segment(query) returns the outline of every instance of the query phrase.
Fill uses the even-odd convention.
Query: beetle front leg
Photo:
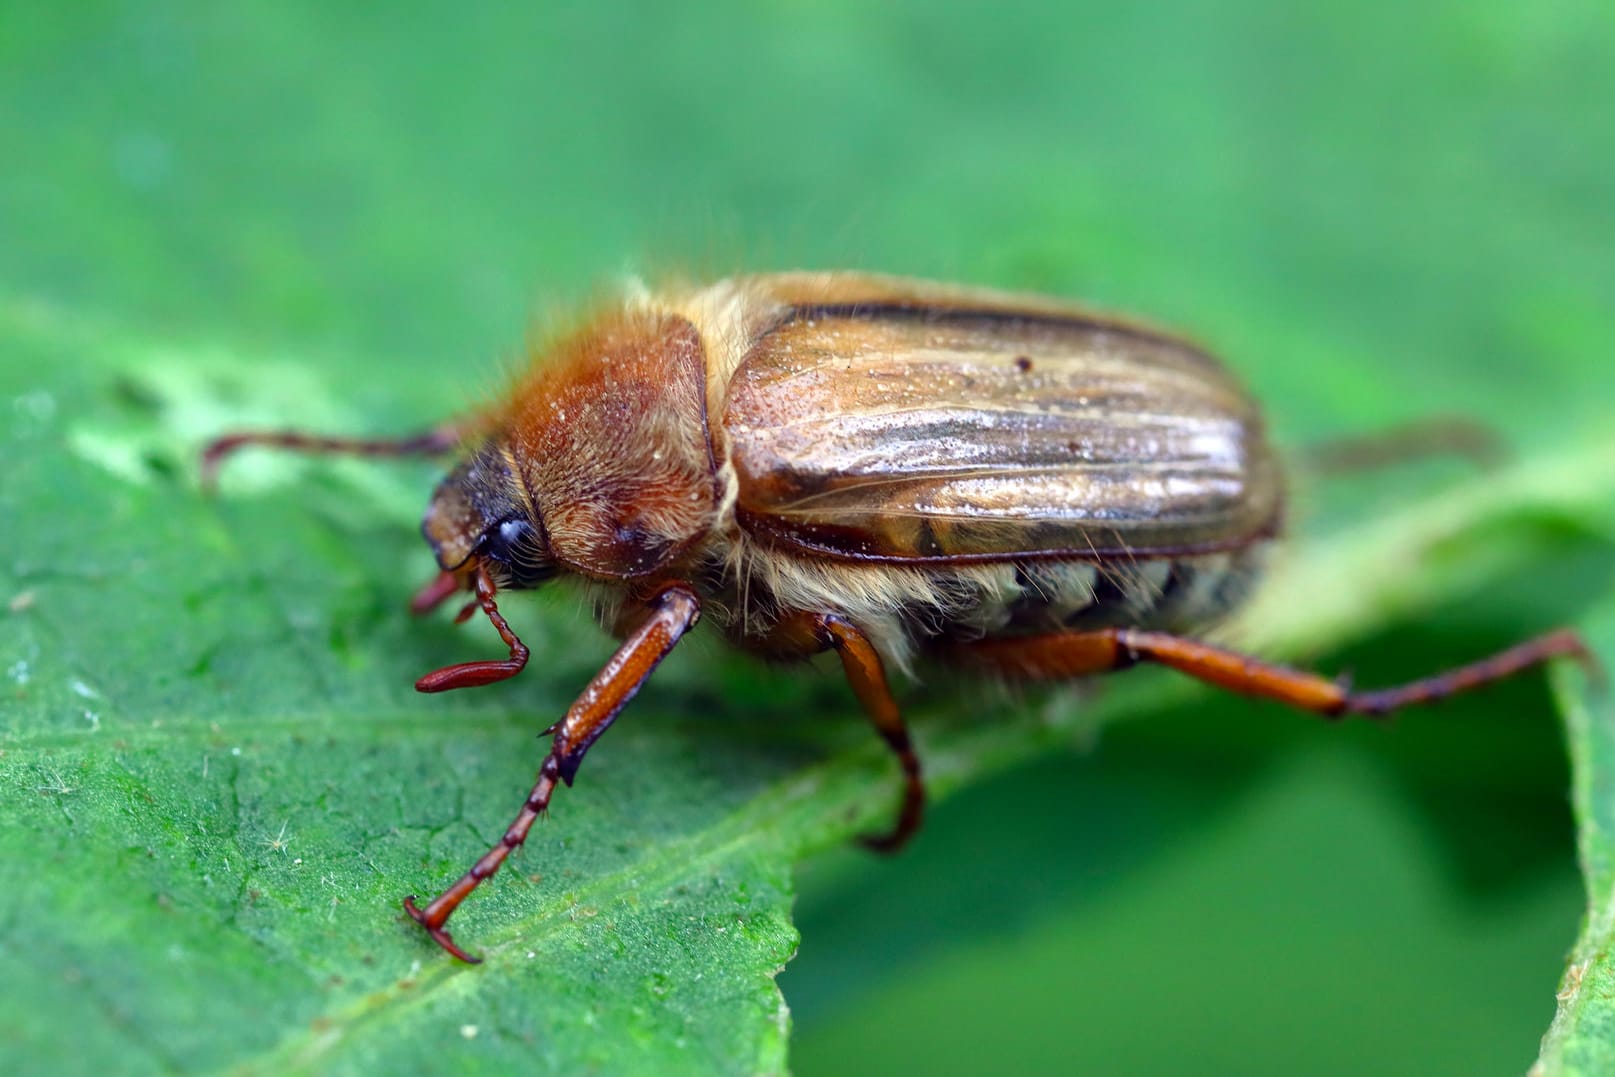
[[[1577,634],[1562,628],[1475,662],[1399,686],[1377,691],[1353,692],[1344,683],[1167,633],[1126,628],[1113,628],[1088,632],[1072,632],[979,641],[961,646],[965,655],[1008,675],[1037,679],[1061,679],[1119,670],[1143,661],[1168,666],[1202,681],[1241,694],[1262,697],[1329,718],[1351,716],[1382,717],[1404,707],[1437,701],[1478,688],[1560,657],[1575,657],[1595,671],[1594,660]]]
[[[296,431],[246,431],[220,437],[207,445],[202,454],[201,479],[204,488],[211,489],[215,483],[218,467],[226,457],[247,446],[261,446],[314,454],[377,456],[441,455],[454,451],[462,442],[471,424],[450,423],[420,434],[394,438],[376,439],[327,436]]]
[[[533,824],[545,812],[558,780],[570,786],[587,749],[599,738],[660,663],[699,618],[700,604],[695,592],[681,583],[663,589],[649,603],[648,616],[625,640],[613,656],[585,688],[555,730],[552,746],[540,767],[538,779],[523,806],[497,844],[484,854],[462,877],[422,909],[416,906],[413,894],[404,900],[404,909],[449,953],[472,964],[481,961],[456,945],[444,925],[463,900],[483,881],[495,874],[508,856],[524,842]]]
[[[867,714],[887,744],[897,756],[906,779],[903,799],[897,822],[889,833],[862,837],[864,846],[880,852],[895,852],[907,843],[917,831],[923,819],[926,796],[920,763],[898,706],[891,693],[880,657],[866,635],[850,622],[835,614],[820,614],[814,619],[815,634],[825,646],[835,650],[842,663],[846,677]]]

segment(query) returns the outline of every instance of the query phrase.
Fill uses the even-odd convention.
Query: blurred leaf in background
[[[213,502],[193,484],[197,446],[231,427],[292,424],[340,432],[410,432],[494,390],[521,359],[525,332],[625,272],[856,267],[1076,295],[1194,331],[1238,366],[1291,446],[1443,413],[1484,421],[1515,446],[1516,462],[1491,476],[1441,462],[1296,491],[1297,551],[1244,629],[1263,648],[1386,684],[1476,656],[1593,609],[1615,581],[1610,420],[1615,403],[1615,21],[1597,0],[1388,6],[1177,2],[1160,5],[739,4],[542,7],[141,4],[9,9],[0,20],[0,668],[1,1027],[9,1071],[528,1069],[665,1072],[1037,1070],[1466,1073],[1524,1070],[1562,999],[1544,1067],[1593,1073],[1612,1051],[1597,916],[1561,979],[1583,906],[1555,705],[1536,676],[1384,727],[1329,727],[1139,672],[1078,696],[924,684],[907,698],[945,802],[910,854],[876,863],[839,845],[892,809],[896,776],[832,672],[764,670],[699,642],[659,673],[514,865],[456,921],[489,965],[456,967],[397,914],[404,892],[433,893],[498,833],[529,783],[543,729],[610,650],[565,591],[511,604],[539,660],[514,684],[451,698],[417,698],[415,675],[492,646],[486,630],[407,620],[402,602],[432,566],[414,531],[432,468],[243,456]],[[1606,857],[1600,709],[1565,670],[1560,698],[1575,732],[1583,859]]]

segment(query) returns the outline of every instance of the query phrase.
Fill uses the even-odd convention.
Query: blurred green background
[[[116,369],[157,377],[174,362],[226,369],[255,355],[307,371],[311,399],[237,400],[238,421],[425,423],[498,383],[533,320],[625,272],[854,267],[1077,295],[1191,330],[1231,359],[1270,405],[1277,436],[1291,445],[1440,413],[1480,418],[1528,456],[1608,430],[1615,398],[1615,18],[1600,0],[1395,5],[1175,2],[1156,5],[747,3],[546,6],[95,3],[0,10],[0,310],[8,326],[65,325]],[[803,866],[795,918],[803,942],[780,982],[794,1014],[791,1065],[798,1074],[1003,1071],[1517,1073],[1533,1060],[1583,903],[1572,857],[1565,765],[1543,685],[1530,679],[1385,729],[1335,728],[1208,698],[1106,730],[1101,741],[971,787],[941,806],[913,851],[889,862],[833,851]],[[1574,613],[1608,554],[1564,535],[1541,535],[1542,569],[1319,660],[1380,684],[1474,656]],[[1463,478],[1464,467],[1438,465],[1301,493],[1296,528],[1321,535]],[[170,409],[161,466],[180,471],[211,420]],[[13,354],[6,385],[101,386]],[[23,391],[2,421],[20,430],[32,417]],[[60,534],[70,565],[98,537]],[[47,552],[8,550],[17,579]],[[117,467],[117,447],[81,442],[77,450]],[[981,722],[1015,701],[981,692]]]

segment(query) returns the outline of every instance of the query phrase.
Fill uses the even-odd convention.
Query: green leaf
[[[1607,671],[1615,667],[1615,605],[1606,604],[1588,621],[1584,632],[1589,648],[1601,659],[1601,676],[1590,679],[1562,669],[1555,678],[1555,688],[1564,718],[1574,767],[1573,800],[1578,829],[1578,850],[1587,891],[1587,915],[1557,995],[1558,1011],[1544,1039],[1536,1074],[1551,1075],[1608,1073],[1615,1067],[1615,926],[1615,700],[1611,697]]]
[[[10,1013],[72,1014],[76,1057],[121,1068],[400,1066],[423,1052],[464,1052],[489,1064],[754,1070],[782,1068],[788,1013],[771,979],[797,943],[788,915],[794,861],[880,822],[893,803],[892,768],[832,681],[807,685],[707,653],[678,655],[601,747],[517,861],[456,917],[458,935],[489,958],[475,970],[446,960],[396,909],[404,892],[436,892],[499,833],[541,752],[534,738],[608,650],[553,601],[516,609],[541,661],[516,686],[445,700],[410,693],[410,675],[482,645],[398,613],[409,587],[400,566],[426,570],[392,484],[349,468],[260,458],[211,502],[195,492],[172,416],[227,414],[215,375],[180,358],[174,371],[80,358],[123,350],[14,316],[0,324],[12,371],[49,369],[48,380],[4,380],[13,400],[40,393],[5,447],[16,462],[2,507],[18,541],[2,588],[12,610],[2,624],[11,702],[1,774],[16,807],[0,841],[11,911],[4,942],[20,974],[6,979]],[[1251,627],[1271,654],[1343,642],[1381,622],[1516,570],[1522,534],[1583,523],[1604,506],[1615,442],[1531,461],[1303,550],[1270,592],[1310,598],[1256,606]],[[1156,709],[1191,689],[1156,677],[1083,710],[1058,697],[984,725],[949,707],[926,707],[919,739],[938,793],[1080,735],[1113,714]],[[255,395],[336,414],[338,387],[255,363]],[[66,1047],[63,1026],[33,1019],[13,1032],[43,1054]],[[832,733],[789,718],[798,709],[835,719]],[[1494,540],[1452,548],[1453,535],[1490,533]]]
[[[911,1069],[960,1065],[948,1029],[1012,1066],[1016,1048],[1078,1049],[1120,1029],[1144,1030],[1108,1068],[1140,1059],[1226,995],[1236,1015],[1183,1036],[1171,1069],[1248,1028],[1238,1067],[1271,1053],[1277,1071],[1362,1070],[1370,1045],[1409,1059],[1443,1043],[1429,1033],[1442,1004],[1464,1012],[1490,977],[1541,1003],[1508,1007],[1538,1030],[1551,1009],[1545,971],[1523,958],[1491,976],[1459,964],[1466,915],[1441,901],[1459,890],[1530,933],[1542,969],[1558,959],[1556,890],[1523,911],[1505,899],[1538,875],[1551,880],[1569,854],[1511,809],[1534,796],[1562,812],[1553,766],[1522,764],[1516,738],[1544,708],[1527,683],[1381,730],[1323,729],[1211,697],[1143,670],[1086,693],[923,687],[906,695],[936,793],[985,820],[973,846],[948,843],[946,802],[922,848],[888,866],[812,856],[888,819],[897,792],[894,770],[834,674],[763,669],[691,639],[592,754],[527,848],[456,917],[455,930],[488,964],[471,970],[448,961],[399,911],[454,878],[520,804],[542,749],[537,737],[609,652],[576,593],[511,601],[508,612],[536,653],[517,683],[429,700],[411,682],[426,669],[499,652],[487,626],[411,620],[401,611],[432,567],[416,524],[435,472],[420,466],[243,455],[217,499],[200,496],[193,466],[206,438],[244,425],[387,433],[420,429],[498,389],[536,303],[562,308],[598,281],[647,261],[717,275],[739,266],[868,268],[1064,293],[1145,314],[1202,333],[1250,379],[1284,442],[1361,433],[1399,420],[1457,412],[1498,428],[1519,460],[1493,475],[1451,466],[1300,489],[1296,545],[1234,637],[1270,655],[1359,668],[1365,683],[1418,675],[1506,644],[1605,601],[1615,538],[1609,356],[1615,349],[1608,184],[1614,40],[1603,5],[410,6],[164,4],[9,12],[0,36],[0,1048],[6,1070],[465,1069],[740,1072],[786,1067],[787,1011],[774,975],[795,949],[797,868],[813,859],[797,923],[812,924],[784,995],[802,1016],[793,1035],[828,1044],[860,1018],[875,1031],[834,1054],[839,1069],[890,1047]],[[1170,870],[1293,741],[1317,736],[1343,758],[1374,758],[1367,796],[1393,823],[1438,838],[1407,853],[1430,866],[1425,919],[1407,937],[1454,929],[1453,963],[1413,971],[1402,1034],[1363,1037],[1360,1000],[1386,997],[1374,969],[1343,985],[1337,1048],[1277,1003],[1328,999],[1297,954],[1324,953],[1345,906],[1304,905],[1307,923],[1286,934],[1259,915],[1253,933],[1279,953],[1245,998],[1221,986],[1170,1001],[1159,970],[1219,951],[1193,942],[1143,961],[1199,905]],[[1114,953],[1083,982],[1116,1002],[1114,1020],[1067,1004],[1073,985],[1006,956],[1020,950],[1075,968],[1056,948],[1045,885],[1059,870],[1159,883],[1105,892],[1114,906],[1153,910],[1150,923],[1074,950]],[[905,1007],[889,995],[943,982],[927,960],[899,961],[885,944],[940,924],[930,944],[961,960],[983,942],[964,1005]],[[1575,995],[1548,1041],[1548,1060],[1601,1050],[1595,989]],[[1288,784],[1272,800],[1321,857],[1360,846]],[[1125,771],[1036,786],[1026,770],[1104,741]],[[1474,846],[1498,844],[1507,817],[1528,853],[1510,875],[1478,880]],[[1489,1062],[1532,1046],[1513,1028],[1463,1045]],[[1021,781],[1042,793],[1005,817],[986,802]],[[1184,823],[1148,837],[1152,811],[1175,795]],[[1283,1058],[1274,1029],[1298,1027],[1310,1054]],[[1151,970],[1145,990],[1110,990],[1128,968]],[[1240,894],[1262,857],[1229,858]],[[832,947],[855,974],[812,971]]]

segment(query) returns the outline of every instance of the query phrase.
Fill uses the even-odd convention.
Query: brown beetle
[[[508,659],[455,664],[419,679],[425,693],[486,684],[520,673],[529,654],[496,607],[497,590],[530,588],[560,574],[583,578],[594,591],[600,621],[624,642],[560,721],[529,798],[498,844],[426,907],[404,906],[450,954],[472,962],[444,927],[455,908],[522,843],[561,780],[570,785],[585,754],[660,662],[704,614],[740,646],[779,659],[836,651],[853,690],[908,777],[897,825],[868,844],[896,849],[919,827],[925,796],[920,767],[885,673],[927,655],[1011,678],[1073,678],[1152,661],[1237,692],[1266,697],[1325,716],[1378,715],[1489,683],[1555,656],[1586,654],[1573,632],[1555,631],[1473,664],[1393,689],[1355,694],[1336,681],[1253,659],[1189,638],[1229,614],[1249,592],[1283,520],[1282,476],[1255,404],[1223,366],[1191,344],[1154,328],[1039,298],[855,274],[788,274],[724,280],[706,287],[633,298],[557,343],[498,406],[468,421],[404,440],[370,441],[255,432],[223,438],[205,452],[204,475],[242,444],[369,454],[468,452],[437,489],[422,526],[443,571],[412,603],[427,611],[463,588],[475,595],[460,616],[482,609],[510,649]]]

